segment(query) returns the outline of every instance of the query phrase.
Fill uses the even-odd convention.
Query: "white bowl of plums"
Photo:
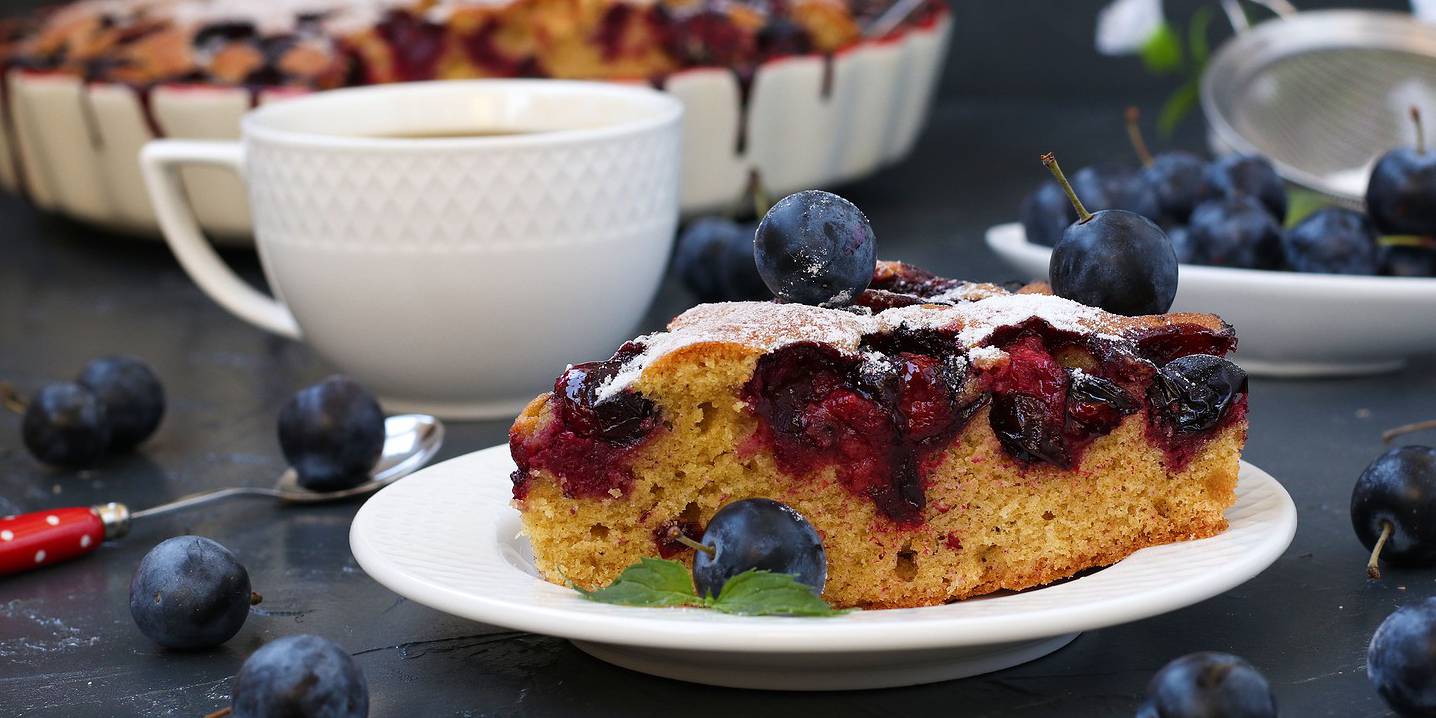
[[[1393,149],[1375,162],[1366,195],[1365,211],[1327,204],[1311,193],[1289,189],[1265,157],[1232,154],[1209,161],[1181,149],[1152,155],[1137,143],[1142,166],[1097,165],[1073,172],[1069,192],[1053,177],[1022,199],[1019,222],[995,226],[987,232],[987,245],[1016,269],[1035,279],[1049,279],[1064,254],[1074,251],[1087,217],[1117,212],[1136,215],[1127,225],[1160,229],[1180,264],[1173,311],[1201,310],[1216,313],[1239,330],[1242,339],[1234,358],[1249,372],[1269,376],[1332,376],[1366,374],[1400,369],[1410,356],[1436,351],[1436,261],[1436,154],[1422,145]],[[1130,263],[1116,257],[1101,270],[1108,282],[1121,286]]]

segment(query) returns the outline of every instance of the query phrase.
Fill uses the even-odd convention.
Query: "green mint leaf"
[[[1158,119],[1158,126],[1160,134],[1163,138],[1170,138],[1181,121],[1197,106],[1199,99],[1199,78],[1194,78],[1173,93],[1164,104]]]
[[[1183,54],[1182,40],[1171,25],[1163,23],[1141,48],[1140,56],[1147,70],[1155,74],[1169,74],[1179,71],[1183,64]]]
[[[626,568],[614,582],[606,587],[593,591],[576,588],[584,598],[597,602],[630,606],[700,606],[704,603],[696,594],[689,572],[683,564],[675,561],[644,557],[638,562]]]
[[[1288,228],[1292,227],[1320,209],[1331,205],[1331,201],[1327,196],[1315,191],[1295,187],[1288,190],[1289,206],[1286,222]]]
[[[710,598],[707,603],[713,609],[724,613],[754,616],[833,616],[846,612],[833,609],[808,586],[799,582],[791,575],[766,571],[749,570],[731,578],[724,585],[716,599]]]
[[[1199,76],[1210,55],[1210,49],[1208,37],[1208,29],[1214,14],[1213,7],[1204,4],[1194,12],[1189,21],[1188,32],[1188,49],[1193,62],[1195,73]]]

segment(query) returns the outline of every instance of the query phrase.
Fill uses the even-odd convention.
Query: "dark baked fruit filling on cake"
[[[833,54],[859,42],[872,21],[889,7],[889,3],[849,3],[842,0],[786,0],[782,2],[719,2],[712,0],[401,0],[374,2],[339,0],[86,0],[7,22],[0,32],[0,52],[9,67],[68,73],[90,80],[145,85],[174,82],[324,88],[385,82],[486,77],[540,77],[660,80],[668,74],[685,68],[713,66],[747,70],[766,60],[797,54]],[[931,24],[946,6],[931,0],[908,14],[888,35]]]
[[[1237,342],[1231,328],[1210,315],[1117,316],[1044,293],[1045,285],[1009,289],[945,279],[909,266],[883,262],[854,305],[838,308],[755,302],[700,305],[676,318],[666,332],[639,338],[605,361],[572,366],[518,418],[511,434],[515,494],[544,575],[588,587],[601,586],[641,555],[690,556],[666,538],[672,526],[694,537],[714,511],[731,500],[764,495],[794,506],[822,532],[832,566],[825,598],[839,606],[911,606],[1036,585],[1114,561],[1145,545],[1214,534],[1226,526],[1221,513],[1232,502],[1237,460],[1245,432],[1246,380],[1239,368],[1222,358]]]

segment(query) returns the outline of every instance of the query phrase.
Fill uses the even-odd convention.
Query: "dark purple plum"
[[[1272,164],[1267,158],[1257,155],[1232,154],[1218,158],[1207,166],[1204,177],[1203,196],[1207,198],[1231,198],[1241,196],[1251,196],[1257,198],[1279,223],[1285,222],[1288,209],[1288,198],[1285,185]]]
[[[1156,154],[1144,171],[1144,177],[1156,196],[1158,208],[1162,219],[1177,222],[1186,222],[1198,204],[1206,198],[1203,190],[1206,162],[1195,154],[1179,150]]]
[[[1166,235],[1150,219],[1126,210],[1105,210],[1089,213],[1068,186],[1069,197],[1080,219],[1068,227],[1052,253],[1049,265],[1049,275],[1054,293],[1062,297],[1124,315],[1162,314],[1169,309],[1176,293],[1178,272],[1176,255]],[[1062,186],[1068,184],[1054,158],[1049,154],[1042,158]]]
[[[756,226],[752,223],[741,223],[727,218],[710,216],[697,219],[685,227],[678,240],[673,261],[674,268],[685,285],[703,302],[755,300],[768,299],[771,295],[759,272],[754,259],[753,242]]]
[[[758,271],[775,297],[788,302],[825,306],[842,306],[850,303],[868,287],[876,265],[876,238],[868,220],[859,209],[846,199],[821,190],[806,190],[785,197],[770,208],[759,224],[754,241],[754,248]]]
[[[1248,380],[1246,373],[1235,364],[1221,357],[1204,354],[1192,354],[1174,359],[1159,370],[1149,390],[1149,403],[1177,432],[1190,433],[1204,431],[1215,427],[1239,397],[1247,392]]]
[[[376,399],[363,387],[351,379],[336,375],[298,392],[282,407],[278,422],[278,436],[284,456],[297,473],[300,485],[315,491],[335,491],[353,487],[365,481],[381,455],[385,440],[384,415]]]
[[[1380,250],[1380,273],[1387,276],[1424,277],[1436,277],[1436,246],[1381,245]]]
[[[269,718],[281,716],[295,716],[333,718],[365,718],[369,711],[369,693],[366,677],[351,656],[334,642],[315,635],[291,635],[267,643],[247,659],[234,679],[232,694],[232,718]]]
[[[1198,263],[1207,265],[1255,269],[1279,269],[1283,264],[1281,228],[1259,200],[1249,196],[1211,200],[1203,203],[1192,213],[1189,229]]]
[[[1381,253],[1376,232],[1368,218],[1360,212],[1338,207],[1326,207],[1314,212],[1282,235],[1283,255],[1287,268],[1300,272],[1359,275],[1376,275],[1380,268]]]
[[[1155,674],[1148,686],[1145,699],[1137,711],[1137,718],[1275,718],[1278,714],[1275,697],[1267,680],[1256,668],[1240,657],[1219,652],[1199,652],[1180,657],[1170,662]]]
[[[717,597],[728,580],[748,570],[761,570],[788,574],[820,595],[825,584],[827,571],[826,555],[820,536],[810,522],[793,508],[774,500],[765,498],[749,498],[727,504],[715,514],[706,527],[700,543],[712,551],[695,551],[693,573],[695,585],[700,595]]]
[[[1113,165],[1092,165],[1078,170],[1070,179],[1073,189],[1090,210],[1120,209],[1130,211],[1155,220],[1160,214],[1156,196],[1150,185],[1144,180],[1142,168]]]
[[[245,568],[227,548],[207,538],[196,536],[179,536],[158,544],[142,559],[130,583],[129,598],[130,612],[139,630],[154,642],[171,649],[190,650],[214,647],[227,641],[239,631],[247,618],[252,596],[249,576]]]
[[[75,383],[54,383],[42,387],[31,399],[22,419],[22,441],[33,456],[43,463],[68,468],[85,468],[95,465],[104,455],[110,443],[112,430],[103,404],[97,396],[87,388]]]
[[[1397,714],[1404,717],[1436,716],[1436,598],[1428,598],[1417,603],[1403,606],[1388,616],[1374,633],[1367,650],[1367,676],[1380,695]]]
[[[109,449],[118,451],[132,448],[151,436],[160,424],[166,405],[163,387],[156,373],[142,360],[132,356],[116,355],[99,358],[89,362],[82,370],[76,382],[92,391],[103,404],[112,430]]]
[[[1353,489],[1350,510],[1353,526],[1360,541],[1373,554],[1367,568],[1374,577],[1379,577],[1378,559],[1384,559],[1393,564],[1407,566],[1428,566],[1436,564],[1436,449],[1422,446],[1404,446],[1390,449],[1375,459],[1358,478]]]
[[[1061,238],[1062,234],[1077,218],[1074,208],[1061,187],[1054,181],[1048,180],[1024,198],[1019,208],[1019,217],[1022,224],[1028,241],[1045,246],[1054,246]]]
[[[1379,158],[1372,170],[1365,196],[1367,213],[1378,230],[1384,235],[1410,235],[1427,236],[1436,235],[1436,152],[1427,151],[1419,111],[1413,106],[1411,113],[1416,129],[1417,139],[1415,148],[1395,148]]]

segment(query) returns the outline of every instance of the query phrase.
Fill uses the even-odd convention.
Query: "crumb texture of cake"
[[[732,500],[769,497],[798,509],[821,533],[830,565],[824,597],[834,605],[881,608],[926,606],[996,591],[1028,589],[1115,562],[1143,547],[1215,535],[1227,526],[1222,512],[1233,503],[1239,457],[1246,433],[1246,378],[1220,359],[1236,342],[1231,329],[1210,315],[1115,316],[1054,297],[942,280],[905,265],[881,264],[870,294],[883,293],[882,300],[842,309],[763,303],[701,305],[673,320],[668,332],[639,337],[606,361],[573,366],[523,412],[511,429],[515,499],[544,577],[595,589],[643,556],[663,556],[691,562],[691,552],[672,540],[675,531],[698,539],[709,517]]]

